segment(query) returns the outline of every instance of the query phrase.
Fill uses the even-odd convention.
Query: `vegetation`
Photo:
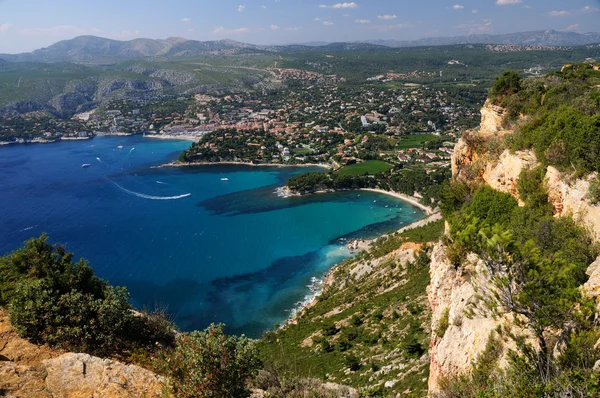
[[[396,393],[419,397],[425,395],[428,370],[427,361],[421,360],[427,351],[429,338],[430,312],[424,302],[429,281],[429,258],[426,246],[413,262],[400,262],[393,253],[402,243],[410,241],[422,242],[426,235],[432,242],[440,238],[441,229],[432,227],[433,223],[401,234],[396,233],[379,239],[368,252],[363,252],[336,267],[333,284],[327,287],[314,305],[302,313],[295,324],[286,325],[283,329],[267,333],[259,343],[259,350],[266,367],[276,373],[279,379],[288,380],[298,377],[316,378],[361,388],[364,395],[381,397]],[[362,265],[373,266],[373,271],[360,278],[352,276],[351,270]],[[387,372],[383,366],[394,369],[398,366],[412,370],[403,372]],[[383,382],[396,379],[397,383],[393,387],[383,388]]]
[[[422,195],[421,203],[427,206],[437,206],[442,184],[450,177],[451,171],[447,168],[442,168],[428,172],[424,167],[418,167],[402,170],[393,170],[372,174],[361,174],[339,173],[350,167],[354,171],[359,170],[363,172],[366,168],[356,164],[357,168],[348,165],[337,172],[330,173],[314,172],[298,174],[287,181],[287,187],[293,191],[303,194],[329,190],[339,190],[369,188],[378,188],[397,192],[412,196],[416,193]],[[368,165],[372,171],[385,166],[384,162]]]
[[[449,253],[456,266],[460,267],[467,252],[475,252],[483,260],[491,285],[481,287],[478,293],[485,308],[492,317],[507,313],[514,316],[513,322],[521,332],[506,330],[502,338],[511,340],[516,348],[508,352],[509,364],[503,371],[485,363],[489,356],[496,356],[486,350],[467,376],[458,376],[446,385],[445,396],[504,396],[508,392],[517,396],[551,396],[577,392],[581,396],[594,395],[596,382],[592,370],[593,362],[582,357],[583,352],[596,352],[590,341],[596,341],[600,334],[594,323],[595,308],[593,302],[582,294],[580,286],[587,281],[586,269],[599,252],[586,230],[567,217],[555,218],[548,202],[546,189],[543,181],[545,170],[542,167],[522,172],[518,185],[519,194],[526,206],[520,207],[511,195],[496,191],[488,187],[472,188],[462,183],[455,183],[443,188],[441,206],[450,225]],[[463,394],[457,392],[465,386]]]
[[[530,148],[535,150],[538,159],[546,165],[552,165],[564,171],[587,173],[600,170],[600,139],[597,132],[600,127],[600,92],[598,88],[600,81],[600,71],[595,71],[590,64],[574,64],[566,67],[561,71],[540,79],[523,80],[515,72],[507,72],[499,78],[490,93],[494,101],[507,109],[509,117],[514,119],[521,114],[527,116],[526,122],[515,136],[511,137],[512,149]]]
[[[386,162],[375,160],[369,160],[364,162],[346,166],[336,171],[337,176],[346,176],[369,175],[373,175],[386,172],[392,169],[394,167]]]
[[[202,397],[211,398],[231,397],[236,398],[248,397],[251,393],[248,389],[249,381],[255,377],[261,367],[254,342],[245,337],[229,336],[225,335],[223,325],[213,325],[202,331],[198,331],[178,336],[175,348],[162,357],[159,363],[159,368],[169,377],[171,390],[177,397],[186,398]]]
[[[18,334],[36,343],[45,343],[68,350],[90,353],[94,355],[126,357],[138,348],[153,352],[161,346],[168,346],[174,342],[173,325],[161,314],[135,313],[128,301],[129,297],[125,288],[115,288],[95,276],[92,269],[84,259],[73,263],[73,254],[66,251],[64,247],[48,244],[46,235],[26,241],[25,246],[0,259],[0,305],[8,305],[10,318]]]

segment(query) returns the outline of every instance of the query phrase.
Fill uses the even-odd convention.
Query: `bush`
[[[505,71],[501,76],[497,78],[493,86],[490,91],[490,97],[495,104],[500,104],[502,100],[505,97],[518,93],[522,87],[522,78],[517,72],[513,71]]]
[[[449,326],[449,313],[450,309],[446,308],[442,314],[442,315],[439,321],[438,320],[438,325],[435,331],[435,333],[438,337],[443,338],[444,335]]]
[[[43,235],[26,242],[25,246],[0,259],[0,273],[3,277],[2,290],[3,299],[10,299],[9,313],[10,319],[19,335],[40,344],[44,343],[65,349],[100,356],[125,356],[137,349],[155,351],[157,342],[163,345],[171,345],[174,341],[173,325],[161,314],[135,313],[129,302],[129,294],[125,288],[112,287],[94,275],[92,270],[84,260],[72,263],[73,254],[68,252],[61,246],[54,246],[47,243],[47,237]]]
[[[356,356],[352,355],[348,355],[347,357],[346,355],[344,362],[347,367],[352,371],[358,371],[361,367],[360,361],[359,360]]]
[[[237,398],[249,396],[248,381],[257,374],[262,365],[254,342],[243,336],[226,336],[223,330],[225,326],[212,324],[207,329],[178,336],[175,349],[160,359],[161,367],[170,380],[170,387],[174,395],[181,398],[193,397],[216,398],[226,397]]]

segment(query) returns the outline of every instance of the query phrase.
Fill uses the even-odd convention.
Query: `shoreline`
[[[434,210],[430,207],[426,206],[422,204],[414,197],[405,194],[399,193],[392,191],[388,191],[380,189],[370,188],[361,188],[360,191],[366,191],[373,192],[386,195],[391,196],[406,202],[426,212],[428,216],[435,214]]]
[[[147,138],[163,140],[177,140],[186,141],[197,142],[202,138],[200,137],[193,136],[189,135],[173,136],[159,135],[153,134],[149,135],[147,134],[143,136],[143,138]]]
[[[293,325],[297,324],[297,320],[303,315],[305,311],[318,303],[321,295],[335,280],[335,275],[340,263],[336,263],[326,272],[320,277],[312,277],[308,290],[314,290],[310,301],[306,300],[301,303],[290,310],[290,315],[282,324],[278,329],[283,329],[289,325]],[[368,191],[391,196],[417,207],[426,212],[427,216],[396,230],[396,232],[400,233],[429,224],[444,219],[440,211],[435,211],[429,207],[423,205],[415,198],[404,194],[378,189],[366,188],[347,191]],[[366,250],[380,237],[388,235],[384,233],[376,238],[363,240],[368,245]],[[334,192],[344,192],[342,191],[319,191],[312,194]],[[357,249],[357,253],[361,251]],[[310,296],[307,294],[306,298]]]
[[[183,163],[175,161],[176,162],[167,163],[156,167],[160,168],[165,167],[198,167],[205,166],[228,165],[234,165],[256,167],[318,167],[330,169],[332,166],[325,164],[313,163],[297,164],[266,164],[261,163],[257,164],[248,162],[231,161],[215,162],[197,162]]]

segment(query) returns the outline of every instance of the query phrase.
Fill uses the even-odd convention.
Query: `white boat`
[[[82,163],[82,168],[86,168],[92,166],[90,164],[84,163],[83,165]]]
[[[119,149],[123,149],[123,145],[120,145],[116,147]]]
[[[229,179],[227,178],[221,178],[221,181],[229,181]]]

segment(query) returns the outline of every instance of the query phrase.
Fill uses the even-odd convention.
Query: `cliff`
[[[113,360],[97,358],[86,354],[68,353],[33,344],[24,339],[18,337],[9,321],[7,312],[0,309],[0,395],[10,397],[64,398],[107,397],[133,398],[142,397],[162,397],[164,378],[136,365],[126,365]]]
[[[480,259],[471,252],[461,266],[457,267],[449,261],[445,244],[439,242],[433,247],[430,269],[431,283],[427,291],[432,313],[432,330],[436,330],[442,322],[448,325],[442,336],[432,333],[430,345],[430,362],[429,393],[434,396],[439,390],[441,379],[446,376],[454,376],[469,372],[473,362],[484,350],[490,334],[500,326],[512,328],[511,316],[495,318],[478,307],[482,286],[489,285]],[[487,185],[498,191],[508,193],[519,200],[519,206],[524,204],[519,195],[517,187],[522,170],[534,169],[540,165],[534,152],[529,150],[512,152],[503,148],[502,138],[514,132],[504,127],[505,111],[487,101],[482,111],[482,119],[479,131],[467,134],[456,146],[452,161],[453,179],[474,186]],[[571,216],[579,224],[588,229],[596,242],[600,241],[600,207],[591,203],[588,197],[591,182],[598,176],[594,173],[581,177],[559,172],[555,167],[547,165],[543,182],[548,193],[548,200],[554,209],[554,217]],[[586,270],[590,280],[583,286],[584,291],[595,299],[600,309],[600,257]],[[505,339],[505,343],[510,346],[511,342]],[[501,365],[506,361],[500,360]]]

